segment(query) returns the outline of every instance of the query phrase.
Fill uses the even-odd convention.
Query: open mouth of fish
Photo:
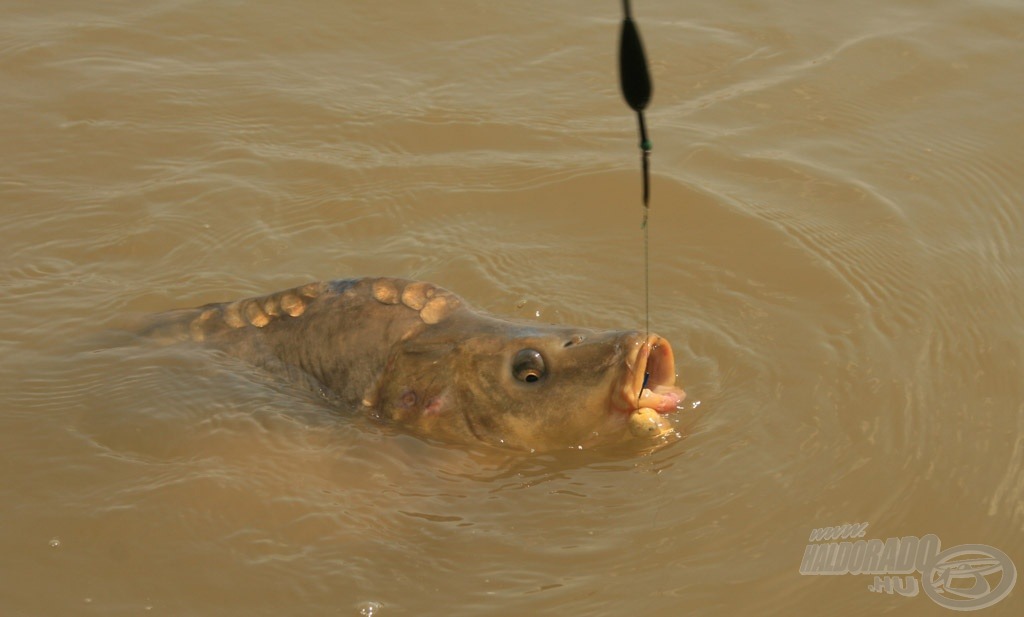
[[[641,408],[649,408],[663,414],[675,411],[685,397],[685,392],[675,385],[675,366],[673,352],[668,340],[656,335],[650,335],[631,350],[626,359],[627,367],[627,374],[623,384],[617,393],[614,408],[628,413]]]

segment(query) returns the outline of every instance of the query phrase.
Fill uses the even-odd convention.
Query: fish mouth
[[[627,371],[623,384],[618,390],[613,406],[617,410],[629,413],[641,408],[650,408],[662,414],[675,411],[685,397],[685,392],[675,385],[675,365],[672,347],[666,339],[652,334],[641,340],[634,341],[633,348],[627,353],[626,364]]]

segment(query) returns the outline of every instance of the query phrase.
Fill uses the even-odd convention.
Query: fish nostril
[[[582,343],[584,339],[583,335],[575,335],[565,342],[563,347],[566,348],[570,347],[574,345]]]

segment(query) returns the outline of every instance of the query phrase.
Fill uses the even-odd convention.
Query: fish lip
[[[660,335],[650,334],[642,338],[635,338],[626,358],[626,375],[622,384],[618,389],[612,407],[617,411],[631,413],[641,407],[641,399],[645,388],[652,390],[659,387],[674,387],[676,378],[674,354],[670,343]],[[680,396],[684,397],[685,393],[678,389]]]

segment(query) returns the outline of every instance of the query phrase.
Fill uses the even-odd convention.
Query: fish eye
[[[515,378],[520,381],[527,383],[535,383],[542,379],[545,374],[545,364],[542,356],[538,351],[531,349],[522,349],[515,355],[512,366],[512,371]]]

